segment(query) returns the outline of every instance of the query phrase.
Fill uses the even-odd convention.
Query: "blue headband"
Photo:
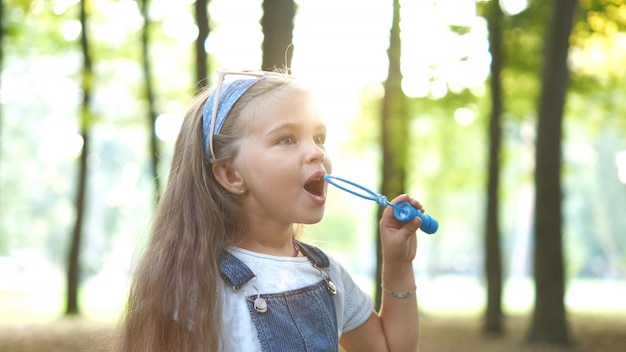
[[[221,89],[220,95],[218,98],[218,108],[214,128],[213,135],[218,135],[233,106],[250,87],[265,77],[258,77],[260,78],[248,79],[241,79],[223,83]],[[209,137],[215,94],[215,90],[213,90],[206,102],[203,111],[203,144],[205,153],[210,154]]]

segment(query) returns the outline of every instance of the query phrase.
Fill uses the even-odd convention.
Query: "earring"
[[[239,191],[240,195],[241,194],[245,193],[245,188],[242,186]]]

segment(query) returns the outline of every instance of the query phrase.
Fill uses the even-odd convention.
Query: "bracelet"
[[[412,291],[404,292],[399,292],[390,290],[381,285],[382,290],[395,298],[403,299],[411,296],[415,293],[416,289],[416,286]]]

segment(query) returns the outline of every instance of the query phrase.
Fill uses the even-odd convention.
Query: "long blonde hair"
[[[238,140],[243,137],[246,119],[240,118],[242,109],[249,104],[262,102],[259,98],[286,89],[293,89],[296,85],[291,78],[269,77],[253,85],[232,108],[219,135],[215,136],[214,147],[217,160],[209,160],[202,143],[202,110],[210,92],[206,90],[199,94],[189,108],[176,141],[168,182],[157,208],[148,245],[136,268],[131,286],[127,305],[116,345],[118,351],[216,351],[220,349],[221,315],[219,256],[224,248],[238,243],[246,230],[240,208],[240,196],[226,191],[214,178],[211,165],[215,162],[232,158],[238,153]]]

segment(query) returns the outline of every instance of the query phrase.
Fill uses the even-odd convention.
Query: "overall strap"
[[[328,268],[330,264],[328,257],[318,248],[314,246],[301,242],[297,240],[293,240],[298,246],[303,254],[318,268],[323,269]]]
[[[226,250],[222,250],[219,261],[220,273],[223,279],[229,283],[235,290],[240,290],[243,285],[255,277],[254,273],[242,261]]]

